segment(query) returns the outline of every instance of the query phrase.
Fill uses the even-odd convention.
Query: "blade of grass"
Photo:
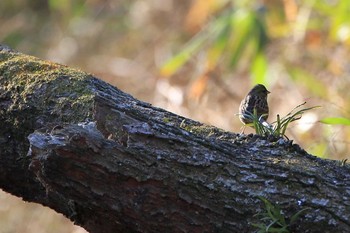
[[[302,214],[308,210],[312,209],[308,207],[309,208],[305,208],[299,211],[291,217],[290,221],[290,225],[297,220],[300,216]]]

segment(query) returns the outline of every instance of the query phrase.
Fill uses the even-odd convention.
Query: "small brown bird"
[[[269,111],[269,109],[267,101],[267,96],[270,92],[267,90],[265,86],[261,84],[256,84],[258,85],[254,86],[244,99],[241,102],[239,109],[239,117],[242,123],[247,124],[253,123],[252,117],[254,113],[254,109],[256,109],[256,113],[259,118],[259,121],[262,122],[266,121],[268,117]]]

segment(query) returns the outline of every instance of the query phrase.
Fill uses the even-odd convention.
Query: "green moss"
[[[223,132],[225,132],[224,131],[212,126],[204,125],[198,125],[186,124],[185,120],[183,120],[180,125],[180,129],[181,128],[189,132],[200,136],[205,137],[213,136],[219,133],[218,131]]]
[[[164,123],[170,123],[170,118],[165,117],[162,119]]]
[[[93,106],[93,102],[94,94],[89,86],[90,82],[92,76],[79,70],[69,68],[65,66],[18,53],[4,52],[0,52],[0,84],[2,88],[2,92],[9,96],[11,102],[6,110],[6,114],[12,115],[12,123],[20,126],[23,113],[27,119],[38,117],[38,114],[50,115],[59,118],[57,121],[70,122],[77,122],[83,120],[87,117],[91,117],[91,110]],[[18,111],[22,115],[16,115]]]

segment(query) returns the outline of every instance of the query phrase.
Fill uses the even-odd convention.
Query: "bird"
[[[267,99],[268,94],[270,93],[266,88],[265,86],[261,84],[256,84],[250,91],[247,95],[241,102],[239,108],[239,116],[240,120],[244,125],[251,124],[253,123],[254,113],[254,109],[259,120],[262,124],[267,123],[265,124],[269,125],[266,121],[268,117],[269,113],[269,109]]]

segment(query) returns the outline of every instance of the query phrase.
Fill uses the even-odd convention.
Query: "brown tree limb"
[[[79,225],[92,232],[252,232],[256,229],[251,225],[260,221],[256,214],[264,210],[264,206],[258,197],[263,197],[282,208],[284,216],[288,217],[304,208],[309,208],[290,228],[297,232],[350,232],[350,168],[334,161],[324,160],[312,156],[285,139],[264,138],[254,135],[240,135],[224,131],[184,118],[142,102],[101,81],[86,73],[19,53],[0,45],[0,188],[25,200],[43,204],[63,214]]]

